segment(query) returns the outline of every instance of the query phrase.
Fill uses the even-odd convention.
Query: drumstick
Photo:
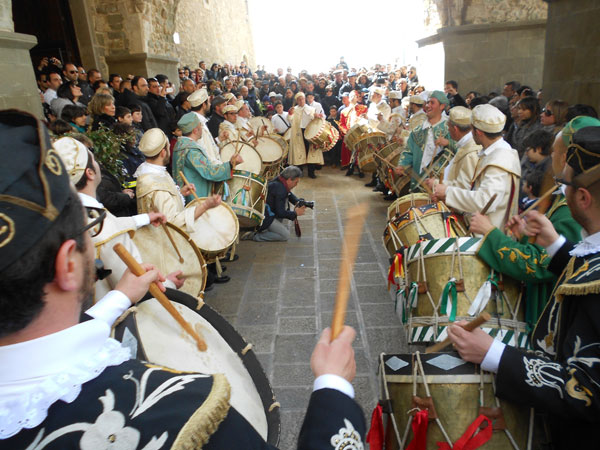
[[[526,214],[530,212],[531,210],[535,208],[546,198],[550,195],[557,190],[557,186],[553,186],[549,189],[531,205],[524,211],[518,215],[520,218],[524,218]]]
[[[482,325],[491,319],[491,315],[484,311],[480,315],[473,320],[474,321],[469,322],[462,327],[469,332]],[[425,350],[425,353],[435,353],[440,351],[447,346],[451,344],[451,339],[448,337],[441,342],[435,344]]]
[[[184,185],[186,185],[190,184],[184,174],[183,171],[179,171],[179,173],[181,177],[184,182]],[[195,191],[192,191],[192,195],[196,198],[194,199],[199,199],[199,198]]]
[[[184,259],[180,253],[176,244],[166,224],[167,223],[161,223],[162,228],[166,234],[168,238],[176,252],[178,256],[179,260],[180,263],[184,263]],[[153,211],[157,213],[159,212],[157,208],[153,207]]]
[[[336,293],[336,297],[331,325],[332,332],[331,337],[332,342],[337,337],[343,328],[347,307],[348,299],[350,291],[350,282],[357,253],[364,222],[369,209],[367,203],[363,203],[347,211],[347,215],[342,252],[342,258],[339,271],[339,279]]]
[[[206,351],[207,347],[205,342],[192,328],[175,308],[166,296],[154,281],[149,288],[150,292],[168,312],[196,342],[197,346],[200,351]],[[112,248],[135,276],[142,276],[145,272],[144,269],[125,248],[122,244],[118,243]]]
[[[490,199],[481,211],[480,214],[485,215],[497,197],[497,193],[495,193]]]

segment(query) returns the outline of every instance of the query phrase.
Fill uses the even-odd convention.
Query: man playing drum
[[[208,121],[207,116],[210,114],[211,104],[207,89],[203,88],[195,91],[188,97],[188,102],[190,103],[192,111],[199,119],[202,125],[203,132],[201,136],[199,144],[205,151],[208,158],[215,163],[221,163],[219,149],[207,125]]]
[[[200,141],[205,130],[195,114],[187,113],[179,120],[178,125],[183,135],[179,137],[174,148],[173,161],[173,169],[175,178],[180,187],[185,184],[181,177],[180,172],[195,186],[196,192],[199,197],[206,197],[210,195],[213,183],[230,179],[236,164],[242,163],[244,159],[238,154],[234,154],[229,161],[216,163],[211,160]],[[193,197],[188,193],[186,200],[190,201]]]
[[[408,125],[411,132],[423,124],[427,120],[427,116],[424,110],[424,105],[426,101],[424,94],[410,96],[409,101],[409,109],[410,117],[408,123]]]
[[[238,113],[237,107],[234,105],[227,105],[223,110],[225,120],[220,124],[219,129],[218,139],[221,146],[230,141],[234,141],[239,139],[239,134],[236,128],[237,113]]]
[[[403,108],[401,103],[402,99],[402,93],[399,91],[392,91],[389,95],[390,107],[392,108],[388,120],[382,115],[378,125],[378,129],[386,133],[388,140],[390,140],[403,129],[404,123],[406,119],[406,113]]]
[[[372,88],[371,99],[366,115],[372,128],[378,129],[381,122],[386,122],[390,119],[391,110],[390,106],[383,99],[386,91],[384,87],[375,86],[377,87]]]
[[[600,126],[584,127],[575,133],[568,149],[567,165],[558,181],[564,184],[567,202],[573,216],[585,231],[583,241],[575,245],[557,233],[549,219],[535,210],[526,215],[525,234],[536,237],[536,242],[545,248],[550,258],[548,268],[559,278],[550,301],[537,324],[531,340],[535,353],[507,346],[489,336],[479,328],[469,333],[458,325],[450,326],[448,334],[463,359],[482,365],[483,369],[496,373],[497,396],[514,403],[535,408],[546,415],[544,428],[550,435],[553,449],[596,448],[600,421],[600,334],[598,328],[600,314]],[[516,225],[522,225],[520,219],[515,219]]]
[[[489,217],[494,226],[502,229],[509,218],[515,214],[518,208],[519,180],[521,173],[521,168],[518,153],[501,137],[506,118],[498,109],[491,105],[477,105],[472,111],[473,138],[476,143],[483,147],[478,154],[479,160],[469,187],[450,186],[445,184],[437,184],[434,191],[435,197],[439,200],[443,200],[450,207],[458,211],[474,214],[483,209],[495,193],[497,197],[487,211]]]
[[[290,142],[290,149],[288,158],[290,163],[298,166],[302,166],[306,165],[308,169],[308,174],[310,178],[316,178],[315,171],[315,165],[324,165],[323,151],[319,148],[311,145],[304,137],[304,131],[311,120],[318,116],[314,108],[305,104],[305,93],[299,92],[294,97],[296,105],[289,109],[288,116],[292,126],[292,136]]]
[[[109,275],[95,284],[95,299],[101,299],[111,291],[118,283],[126,269],[125,265],[112,250],[113,246],[120,242],[132,254],[137,261],[141,262],[141,256],[129,233],[134,233],[138,228],[151,224],[156,226],[167,221],[165,215],[159,212],[151,212],[130,217],[116,217],[107,210],[96,198],[96,191],[101,179],[100,168],[93,155],[84,144],[70,137],[63,137],[55,142],[53,146],[61,159],[69,175],[70,180],[78,191],[80,201],[89,213],[97,217],[104,212],[107,213],[103,225],[92,239],[95,246],[96,256],[102,261],[104,268],[112,271]],[[180,288],[185,280],[180,278],[182,271],[176,271],[167,275],[166,287]]]
[[[0,285],[2,292],[0,299],[0,447],[8,449],[27,448],[70,448],[95,449],[114,444],[122,448],[272,449],[229,403],[229,382],[222,376],[179,372],[131,359],[129,349],[110,337],[112,323],[121,313],[144,295],[150,283],[161,280],[161,275],[146,264],[146,274],[136,278],[128,271],[123,283],[117,286],[123,305],[86,311],[93,291],[94,253],[82,206],[71,186],[63,164],[53,150],[42,124],[32,116],[10,111],[0,112],[0,151],[3,161],[0,177],[3,181],[0,206]],[[326,329],[315,348],[311,360],[315,383],[299,439],[299,449],[327,448],[336,439],[356,448],[363,447],[365,421],[351,385],[356,369],[352,343],[356,332],[346,326],[332,343],[330,331]],[[92,227],[101,224],[101,218],[91,223]]]
[[[448,103],[446,95],[440,91],[433,91],[427,103],[427,120],[419,127],[412,131],[408,139],[406,149],[401,156],[397,166],[394,170],[397,175],[404,175],[406,170],[410,168],[414,175],[423,176],[426,169],[435,173],[440,171],[449,158],[454,152],[454,142],[450,138],[446,122],[446,118],[442,115]],[[414,177],[411,181],[411,191],[417,189],[417,182]]]

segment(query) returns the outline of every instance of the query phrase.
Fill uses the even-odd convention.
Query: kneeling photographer
[[[294,220],[298,217],[304,215],[307,206],[311,208],[315,205],[311,202],[307,202],[295,196],[291,191],[297,185],[302,174],[302,170],[296,166],[288,166],[281,172],[279,176],[268,184],[268,190],[265,208],[265,217],[261,226],[257,232],[250,232],[243,235],[242,239],[247,240],[253,240],[258,242],[277,241],[288,241],[290,234],[287,226],[282,223],[283,219]],[[294,210],[288,210],[288,201],[295,206]]]

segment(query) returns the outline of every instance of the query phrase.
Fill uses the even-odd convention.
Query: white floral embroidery
[[[330,441],[335,450],[364,450],[360,434],[355,430],[351,422],[345,418],[344,419],[345,427],[340,428],[337,434],[333,435]]]
[[[561,376],[552,374],[551,370],[559,374],[562,368],[560,364],[548,362],[538,359],[523,357],[523,361],[527,372],[527,384],[533,387],[550,387],[556,389],[559,393],[561,398],[563,398],[563,393],[562,386],[564,386],[564,381]]]

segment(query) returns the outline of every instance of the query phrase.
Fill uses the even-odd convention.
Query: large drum
[[[200,336],[205,340],[208,349],[204,352],[199,351],[195,342],[165,310],[156,299],[143,300],[129,310],[129,314],[114,327],[114,336],[132,350],[132,355],[140,359],[180,371],[212,374],[223,373],[231,386],[230,403],[255,429],[269,444],[276,446],[279,440],[280,428],[279,404],[275,402],[274,395],[268,380],[251,347],[227,321],[209,306],[182,292],[168,289],[166,294],[175,308]]]
[[[307,126],[304,132],[304,138],[323,151],[328,151],[333,148],[339,139],[339,131],[323,118],[314,118]]]
[[[355,152],[355,145],[362,135],[369,133],[371,131],[368,125],[361,123],[357,123],[350,128],[346,134],[344,138],[344,142],[351,152]]]
[[[238,170],[234,170],[232,179],[228,181],[230,189],[230,195],[227,201],[238,218],[240,227],[245,228],[251,228],[260,226],[264,218],[264,214],[267,190],[267,183],[265,178],[250,172]]]
[[[289,152],[289,145],[287,140],[282,136],[277,133],[271,133],[271,134],[264,136],[274,140],[279,143],[283,151],[282,159],[282,163],[286,160]]]
[[[462,237],[426,241],[413,245],[404,253],[405,275],[405,287],[397,292],[396,311],[407,327],[410,342],[431,342],[443,340],[447,335],[446,329],[452,322],[462,320],[471,320],[483,311],[487,311],[493,318],[481,328],[492,336],[508,345],[527,348],[528,344],[520,284],[508,277],[495,272],[475,254],[481,242],[479,238]]]
[[[203,254],[208,263],[214,262],[216,258],[224,257],[227,252],[236,241],[239,233],[239,223],[237,218],[231,207],[225,203],[221,204],[204,212],[194,223],[194,231],[190,236]],[[187,204],[186,208],[195,208],[198,203],[204,201],[206,198],[199,198]]]
[[[392,167],[396,167],[401,154],[404,149],[404,147],[399,144],[395,142],[390,142],[381,149],[378,154],[380,158],[381,158],[389,163],[388,165],[378,158],[376,159],[377,166],[377,171],[379,178],[382,182],[385,182],[388,176],[389,171],[392,170]]]
[[[406,212],[411,208],[424,206],[431,203],[431,200],[428,194],[422,193],[413,193],[401,197],[395,200],[388,208],[387,212],[388,220],[393,220],[397,216],[403,215]]]
[[[434,204],[428,204],[421,206],[411,206],[404,213],[397,215],[391,220],[398,238],[403,247],[407,247],[415,244],[420,241],[453,237],[460,236],[466,236],[467,232],[461,221],[462,219],[448,209],[442,201]]]
[[[260,116],[256,116],[248,119],[248,124],[256,136],[262,136],[268,134],[274,133],[274,127],[270,119]],[[266,127],[266,131],[263,131],[264,127]]]
[[[428,418],[425,449],[438,450],[438,442],[448,443],[450,449],[465,434],[469,438],[476,432],[482,433],[478,439],[489,439],[479,448],[489,450],[526,450],[530,430],[530,410],[500,400],[496,396],[494,375],[481,371],[478,366],[462,360],[456,352],[422,354],[418,353],[412,354],[381,354],[379,369],[383,402],[392,406],[391,425],[386,432],[386,449],[405,449],[413,439],[412,424],[416,414],[426,410]]]
[[[243,163],[236,165],[235,169],[241,171],[247,171],[259,175],[262,169],[262,160],[260,155],[252,145],[243,141],[232,141],[224,145],[220,150],[220,156],[222,161],[229,161],[236,151],[240,154],[243,160]]]
[[[379,160],[374,155],[386,145],[386,137],[385,133],[378,131],[372,131],[361,136],[357,141],[355,145],[355,150],[357,153],[358,161],[358,165],[363,172],[372,172],[376,171]]]
[[[135,233],[133,240],[140,253],[143,262],[155,265],[164,276],[181,269],[185,282],[180,290],[196,297],[203,297],[207,276],[207,272],[205,260],[200,250],[190,236],[172,223],[167,222],[165,226],[173,240],[173,244],[163,227],[146,226],[138,229]]]
[[[262,161],[262,166],[260,175],[269,181],[277,177],[280,172],[280,167],[283,155],[283,149],[277,140],[265,136],[257,138],[257,142],[255,148],[261,157]]]

